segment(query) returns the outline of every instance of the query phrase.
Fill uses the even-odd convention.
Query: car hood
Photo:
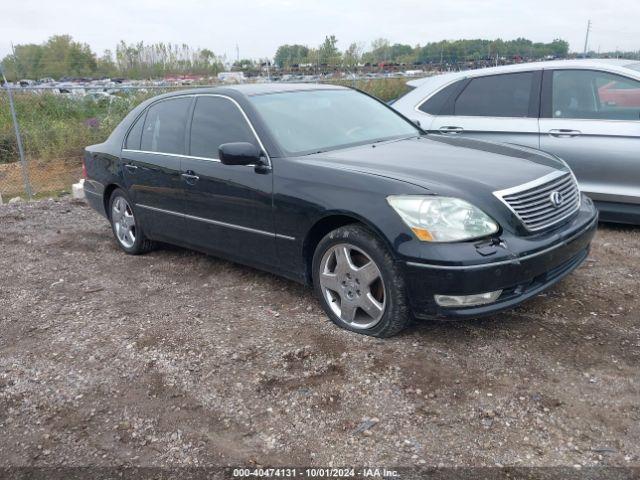
[[[385,142],[315,154],[306,157],[306,161],[333,167],[384,176],[423,187],[437,194],[459,193],[463,197],[496,191],[526,183],[546,175],[556,170],[567,170],[566,164],[549,154],[529,148],[462,138],[454,138],[441,135],[426,135],[419,137]]]

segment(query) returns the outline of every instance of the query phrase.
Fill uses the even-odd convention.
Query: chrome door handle
[[[441,133],[446,134],[457,134],[462,133],[464,129],[462,127],[454,126],[442,126],[437,130]]]
[[[124,166],[129,172],[134,173],[138,168],[138,166],[131,164],[125,164]]]
[[[548,131],[549,135],[554,137],[561,138],[568,138],[577,136],[581,135],[581,131],[577,130],[567,129],[552,129]]]
[[[187,183],[191,182],[195,183],[196,182],[200,179],[200,177],[194,174],[184,173],[180,175],[187,181]]]

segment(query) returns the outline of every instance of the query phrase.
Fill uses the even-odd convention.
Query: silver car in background
[[[418,120],[422,128],[430,132],[524,145],[551,153],[565,160],[574,171],[581,189],[593,199],[600,210],[601,220],[640,224],[640,60],[594,60],[586,59],[541,62],[450,73],[409,81],[408,85],[415,88],[391,105],[410,119]]]

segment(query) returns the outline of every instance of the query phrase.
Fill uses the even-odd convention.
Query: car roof
[[[248,96],[272,93],[315,90],[346,90],[347,87],[337,85],[325,84],[303,83],[255,83],[253,84],[243,84],[230,86],[225,88],[234,89]]]
[[[639,63],[638,60],[620,59],[574,59],[570,60],[558,60],[523,63],[478,69],[444,73],[436,77],[444,82],[451,81],[457,78],[461,78],[490,75],[495,74],[544,69],[573,68],[589,69],[588,68],[602,69],[604,66],[607,70],[618,71],[628,65]],[[434,76],[413,80],[406,83],[411,87],[419,87],[424,84],[432,83]]]
[[[250,96],[275,93],[322,90],[348,90],[348,87],[338,85],[307,83],[249,83],[247,84],[234,84],[211,87],[182,90],[172,92],[169,96],[175,95],[194,94],[204,94],[227,93],[231,90],[246,96]]]

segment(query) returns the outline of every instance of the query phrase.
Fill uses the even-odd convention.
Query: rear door
[[[182,185],[189,242],[196,247],[224,255],[238,261],[271,266],[275,263],[275,238],[272,205],[273,176],[271,168],[256,168],[252,166],[239,166],[223,165],[218,158],[218,149],[221,144],[235,142],[248,142],[262,148],[252,127],[239,105],[228,96],[212,95],[198,95],[193,111],[188,143],[189,155],[182,160]]]
[[[183,204],[182,200],[181,159],[185,152],[185,133],[192,97],[175,97],[161,100],[151,105],[141,117],[136,121],[128,134],[122,154],[125,183],[135,205],[136,214],[147,232],[152,238],[183,241],[185,224],[182,214]]]
[[[544,71],[542,113],[540,121],[541,137],[541,149],[554,153],[566,161],[574,171],[582,189],[596,201],[640,204],[640,81],[608,72],[593,70],[563,69]]]
[[[418,107],[424,111],[430,108],[437,112],[428,128],[431,132],[449,135],[458,135],[486,140],[517,144],[539,148],[539,133],[538,124],[541,72],[531,71],[476,77],[460,81],[449,87],[451,94],[446,97],[435,95]]]

